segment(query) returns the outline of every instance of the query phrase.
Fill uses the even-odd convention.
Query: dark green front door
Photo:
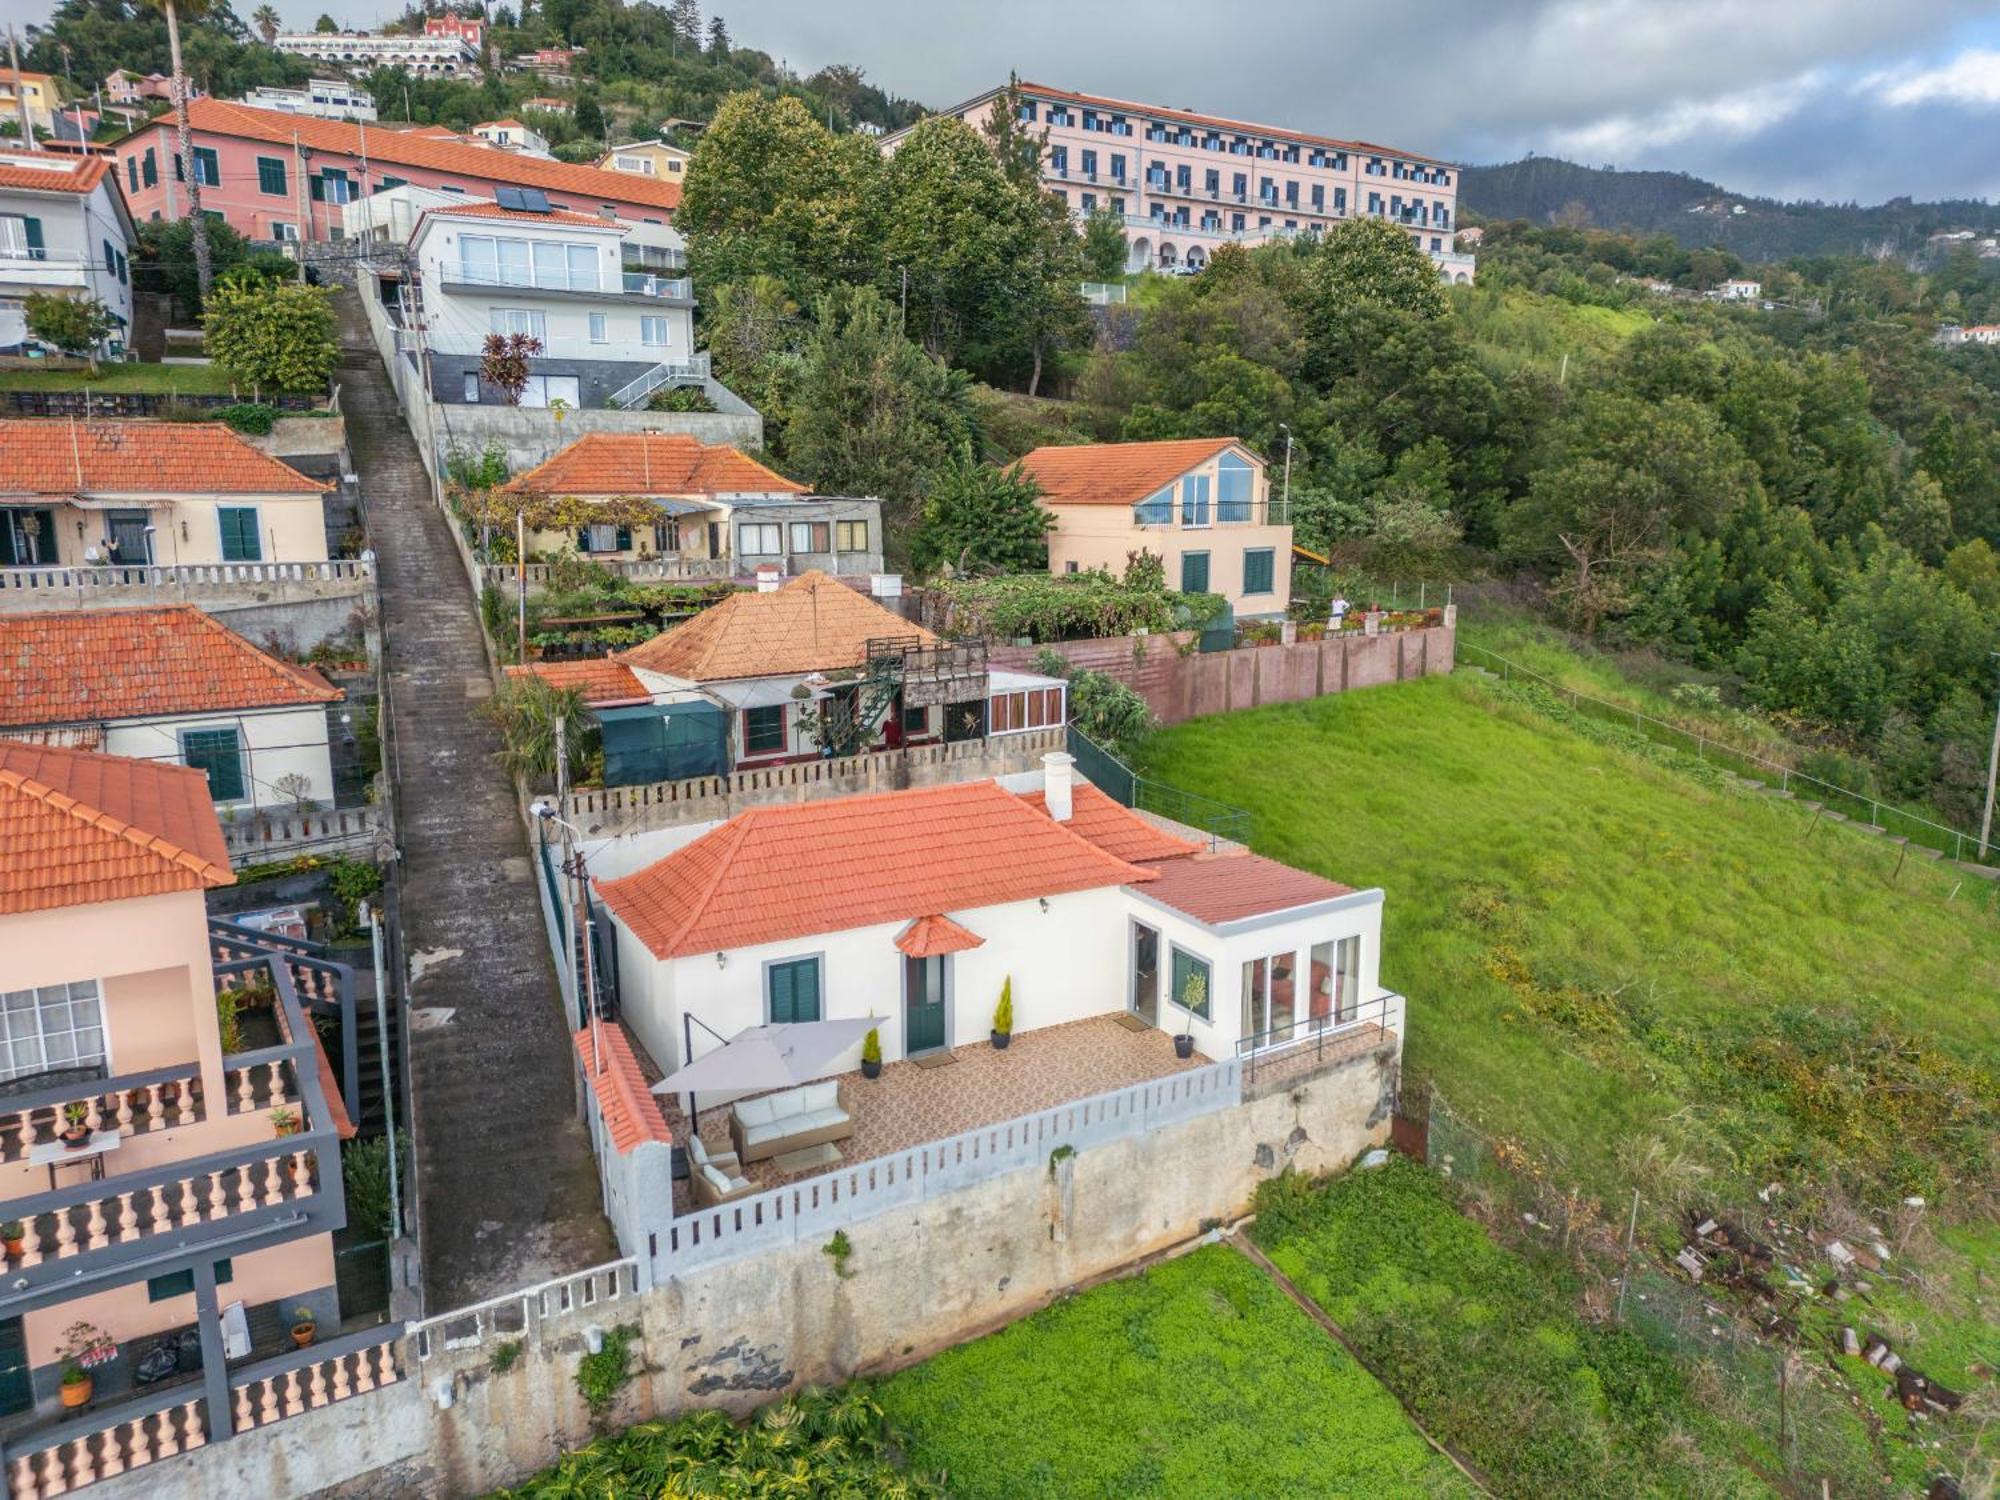
[[[7,1416],[31,1409],[34,1404],[30,1370],[28,1365],[21,1317],[0,1320],[0,1416]]]
[[[906,1015],[906,1054],[913,1055],[940,1049],[946,1045],[945,1007],[947,984],[946,975],[947,955],[924,958],[905,957]]]

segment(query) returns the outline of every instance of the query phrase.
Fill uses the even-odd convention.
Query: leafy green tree
[[[606,132],[605,116],[594,91],[586,90],[579,93],[574,101],[572,118],[578,133],[593,140],[602,140]]]
[[[315,32],[319,34],[331,34],[336,33],[340,30],[339,23],[328,14],[322,13],[317,19],[314,26]]]
[[[102,301],[94,297],[34,292],[25,299],[25,315],[28,332],[35,338],[70,355],[86,357],[91,375],[98,373],[98,349],[117,327],[117,321]]]
[[[1128,249],[1122,222],[1117,216],[1105,212],[1091,215],[1085,224],[1083,238],[1083,258],[1088,279],[1100,282],[1116,282],[1123,276],[1128,256]]]
[[[1037,502],[1040,486],[1017,464],[1005,470],[977,462],[968,444],[931,476],[910,546],[911,560],[920,572],[928,574],[947,564],[955,573],[1014,573],[1042,571],[1049,565],[1046,536],[1054,520]]]
[[[254,392],[323,390],[338,357],[330,289],[293,282],[269,283],[235,274],[216,286],[203,318],[206,346],[211,356],[236,379],[249,384]]]
[[[186,219],[144,221],[138,225],[138,253],[134,265],[135,283],[146,290],[168,293],[187,311],[198,316],[203,305],[191,248],[197,226]],[[297,265],[275,252],[254,252],[247,240],[225,222],[211,219],[204,225],[212,251],[212,266],[219,277],[247,267],[268,279],[296,278]]]
[[[1387,307],[1428,317],[1443,317],[1449,305],[1438,269],[1407,231],[1384,219],[1361,217],[1340,222],[1306,252],[1303,313],[1309,323],[1323,320],[1345,308],[1364,303]]]
[[[1046,152],[1047,132],[1030,130],[1022,117],[1026,100],[1019,86],[1018,75],[1010,73],[1008,85],[995,97],[987,118],[980,126],[980,130],[1007,180],[1018,189],[1038,190],[1042,164]]]

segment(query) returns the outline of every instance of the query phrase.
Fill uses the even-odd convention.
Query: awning
[[[833,1062],[883,1023],[880,1017],[763,1025],[745,1029],[728,1042],[653,1084],[651,1092],[657,1095],[681,1093],[735,1093],[789,1087],[826,1076]]]
[[[807,701],[794,699],[792,690],[796,682],[794,678],[760,678],[725,682],[709,682],[702,685],[703,691],[733,709],[748,709]]]
[[[986,940],[939,913],[915,919],[896,939],[894,946],[910,957],[925,958],[969,950],[983,945]]]
[[[172,509],[175,502],[169,499],[137,497],[130,499],[97,499],[78,496],[61,498],[52,503],[72,506],[79,509],[90,511],[134,510],[151,511]]]

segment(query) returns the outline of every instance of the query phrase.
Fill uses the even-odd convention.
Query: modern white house
[[[135,230],[105,157],[76,157],[64,152],[0,151],[0,353],[23,354],[31,344],[26,325],[26,300],[30,295],[55,293],[95,298],[109,310],[118,325],[98,352],[109,357],[123,356],[133,315],[129,257],[136,244]]]
[[[389,253],[402,235],[406,250],[377,260],[385,306],[395,306],[398,324],[426,352],[433,398],[442,405],[503,402],[504,394],[479,378],[479,364],[488,336],[524,334],[539,344],[519,405],[544,408],[559,401],[573,409],[640,405],[662,386],[706,383],[707,359],[695,352],[692,284],[685,275],[685,244],[673,229],[553,208],[534,189],[500,190],[505,202],[485,202],[401,186],[347,207],[349,232]]]
[[[260,86],[247,93],[240,102],[252,107],[328,119],[375,121],[378,117],[374,98],[367,90],[344,79],[314,77],[302,88]]]
[[[1762,284],[1757,280],[1741,278],[1732,278],[1723,282],[1716,290],[1714,294],[1720,301],[1753,301],[1762,297]]]
[[[884,1061],[921,1057],[987,1039],[1004,986],[1016,1035],[1108,1015],[1192,1041],[1193,1050],[1214,1060],[1294,1046],[1319,1034],[1378,1027],[1401,1039],[1403,1001],[1380,986],[1382,890],[1352,888],[1241,850],[1211,851],[1137,815],[1075,776],[1069,756],[1051,752],[1038,788],[1017,791],[993,779],[750,810],[714,826],[641,870],[595,882],[615,934],[615,983],[620,1018],[667,1073],[751,1026],[877,1016]]]
[[[550,157],[549,144],[546,138],[529,126],[516,119],[507,119],[483,122],[472,127],[472,136],[494,147],[533,156]]]
[[[214,803],[229,812],[335,805],[335,788],[327,709],[344,695],[314,671],[280,661],[191,605],[0,616],[0,661],[34,663],[33,670],[0,673],[0,739],[26,740],[205,770]]]

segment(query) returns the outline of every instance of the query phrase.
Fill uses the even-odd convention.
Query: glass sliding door
[[[1313,945],[1310,952],[1309,977],[1308,1024],[1312,1030],[1322,1030],[1331,1026],[1334,1006],[1334,943],[1321,942]]]
[[[1257,1046],[1279,1045],[1291,1040],[1297,1015],[1296,978],[1298,955],[1289,951],[1243,963],[1241,1039]]]
[[[1310,1024],[1315,1029],[1351,1023],[1358,1017],[1359,991],[1359,936],[1352,936],[1336,941],[1315,944],[1312,949],[1310,975]]]
[[[1269,965],[1266,959],[1259,958],[1242,964],[1242,1009],[1240,1038],[1251,1045],[1263,1045],[1267,1018]]]
[[[1130,1005],[1133,1014],[1150,1026],[1157,1026],[1159,1021],[1159,935],[1157,931],[1142,924],[1134,923],[1132,930],[1132,982]]]
[[[1270,979],[1268,1015],[1268,1025],[1273,1043],[1291,1040],[1296,1013],[1296,987],[1297,953],[1286,952],[1274,955],[1269,959]]]

